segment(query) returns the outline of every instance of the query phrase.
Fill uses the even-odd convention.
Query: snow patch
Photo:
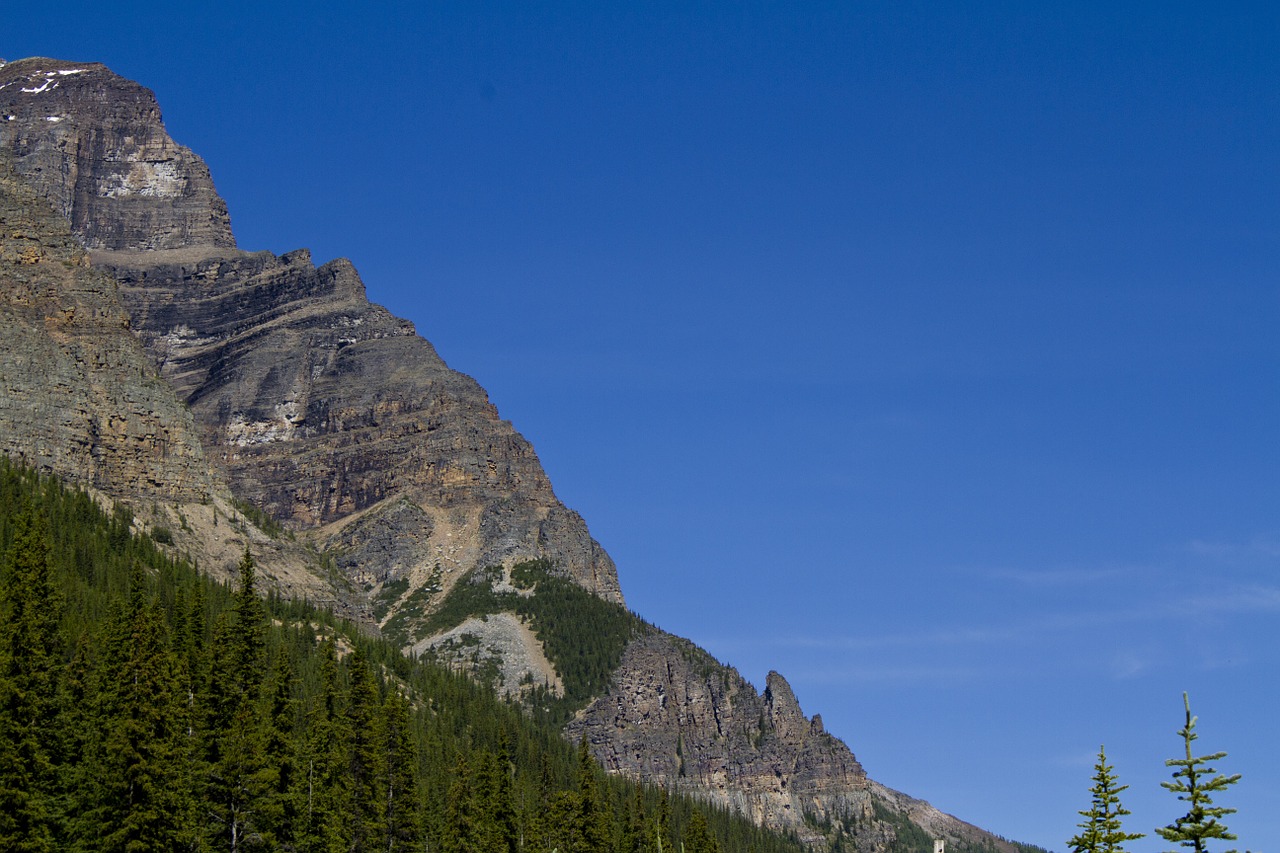
[[[47,77],[39,87],[31,88],[22,87],[21,91],[25,93],[34,94],[38,94],[57,87],[57,83],[52,80],[52,78]]]

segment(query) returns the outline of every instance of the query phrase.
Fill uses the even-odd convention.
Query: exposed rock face
[[[568,728],[573,738],[585,733],[596,757],[606,768],[635,778],[657,781],[751,816],[756,822],[791,829],[812,841],[821,837],[805,821],[870,820],[872,810],[866,773],[845,744],[824,731],[818,718],[806,719],[789,685],[777,672],[771,672],[761,695],[733,669],[722,665],[689,642],[657,631],[630,644],[608,694],[591,703]]]
[[[777,672],[769,672],[761,694],[732,668],[718,662],[691,642],[654,630],[632,641],[606,695],[597,698],[570,723],[566,733],[575,740],[585,734],[594,756],[610,771],[677,789],[747,815],[758,823],[790,831],[820,850],[836,842],[863,851],[888,851],[898,844],[897,828],[884,814],[897,815],[958,848],[1018,853],[1016,846],[918,800],[871,781],[846,744],[825,731],[820,717],[806,718],[788,682]]]
[[[0,453],[110,498],[132,504],[147,526],[168,528],[178,548],[195,557],[211,572],[230,577],[247,544],[253,549],[265,582],[286,594],[304,595],[350,613],[328,584],[311,572],[311,561],[299,546],[272,540],[247,522],[232,504],[230,494],[207,463],[193,419],[155,369],[133,332],[113,278],[90,266],[88,254],[70,232],[67,221],[9,168],[7,155],[0,153]]]
[[[12,154],[16,171],[35,187],[71,225],[73,233],[89,248],[130,249],[176,248],[195,245],[234,247],[226,205],[216,193],[206,165],[188,149],[174,143],[164,129],[153,92],[114,74],[99,63],[72,63],[34,57],[0,66],[0,146]]]
[[[449,368],[411,324],[370,303],[352,264],[342,259],[315,268],[305,249],[284,255],[236,252],[225,210],[202,161],[167,137],[151,92],[101,67],[33,58],[0,67],[0,149],[12,150],[20,174],[66,216],[98,266],[115,274],[134,327],[155,363],[194,415],[206,453],[237,493],[297,530],[317,529],[321,544],[337,547],[365,584],[408,577],[406,599],[441,565],[447,581],[472,566],[546,557],[564,573],[602,597],[621,602],[615,567],[578,515],[558,502],[531,446],[496,411],[477,382]],[[388,539],[407,534],[394,567],[376,563]],[[422,510],[417,522],[403,531],[405,500]],[[359,535],[345,531],[359,521]]]
[[[0,446],[6,454],[34,467],[110,493],[179,502],[209,499],[214,485],[191,418],[157,374],[129,326],[129,318],[119,302],[114,280],[89,266],[88,255],[70,233],[66,222],[6,169],[0,159],[0,370],[4,385],[0,398]]]

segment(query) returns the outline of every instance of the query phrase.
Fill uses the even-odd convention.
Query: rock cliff
[[[246,544],[252,544],[266,582],[285,593],[334,602],[344,609],[331,585],[313,573],[314,562],[301,547],[266,536],[238,511],[228,490],[208,464],[192,416],[156,372],[131,327],[113,278],[90,265],[88,255],[63,218],[10,168],[7,154],[0,153],[0,388],[0,451],[13,459],[82,486],[104,497],[130,504],[141,524],[154,530],[162,527],[176,548],[194,557],[213,573],[231,577]]]
[[[114,274],[132,323],[153,361],[194,415],[205,452],[236,494],[333,551],[354,580],[376,595],[388,581],[408,584],[382,617],[390,620],[440,568],[445,590],[464,570],[481,565],[548,557],[568,576],[603,598],[622,601],[615,567],[579,515],[560,504],[531,446],[497,412],[475,380],[450,369],[411,324],[370,303],[355,268],[343,259],[316,268],[305,249],[281,256],[236,251],[226,210],[203,161],[167,136],[153,93],[99,65],[30,58],[0,67],[0,150],[11,151],[16,171],[65,216],[97,267]],[[393,541],[399,559],[389,563],[379,559]]]
[[[806,718],[788,682],[777,672],[768,673],[764,692],[759,692],[734,669],[720,663],[689,641],[656,630],[638,637],[628,647],[608,692],[589,704],[566,729],[573,739],[585,736],[595,757],[609,770],[681,790],[746,815],[761,824],[787,829],[817,848],[852,844],[857,850],[880,851],[897,847],[901,828],[891,817],[907,820],[959,850],[991,846],[1012,853],[1014,846],[930,806],[871,781],[847,745],[824,730],[820,716]]]
[[[163,249],[197,245],[235,247],[226,206],[215,190],[206,165],[188,149],[173,142],[164,130],[153,92],[122,78],[97,63],[73,63],[33,57],[0,66],[0,146],[11,153],[15,169],[71,223],[72,230],[86,247],[113,249]]]

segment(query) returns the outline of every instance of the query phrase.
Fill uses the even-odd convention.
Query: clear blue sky
[[[627,601],[650,621],[700,642],[759,686],[777,668],[876,778],[1002,835],[1062,850],[1086,805],[1093,756],[1104,742],[1127,791],[1134,853],[1168,849],[1150,831],[1183,813],[1159,784],[1180,748],[1181,691],[1190,691],[1205,751],[1228,750],[1219,768],[1245,778],[1218,802],[1241,810],[1228,823],[1252,851],[1280,847],[1280,394],[1280,13],[1276,4],[1076,3],[599,3],[173,4],[70,2],[9,12],[0,54],[101,61],[157,90],[171,133],[208,160],[243,247],[353,258],[374,300],[413,320],[453,367],[475,376],[536,448],[558,491],[617,560]]]

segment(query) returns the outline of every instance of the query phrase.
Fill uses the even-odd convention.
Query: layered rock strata
[[[13,174],[0,175],[0,382],[0,451],[104,492],[157,504],[181,545],[207,557],[206,567],[231,566],[250,540],[267,581],[354,614],[369,592],[382,623],[430,607],[471,567],[548,557],[568,576],[607,601],[623,601],[613,564],[577,514],[560,504],[530,445],[499,415],[477,383],[450,369],[411,324],[370,303],[355,269],[343,259],[316,267],[305,250],[279,256],[237,251],[225,206],[200,159],[167,136],[152,93],[98,65],[35,59],[0,65],[0,159],[11,158]],[[689,642],[651,630],[632,641],[607,693],[582,710],[566,734],[585,738],[608,769],[695,794],[811,841],[882,852],[895,846],[894,819],[908,819],[937,837],[1013,853],[1013,846],[868,779],[849,748],[804,714],[784,678],[771,672],[763,694]],[[445,637],[407,637],[418,649],[505,661],[497,679],[559,681],[528,626],[513,617],[472,620]],[[325,548],[353,586],[333,589],[308,572],[304,549],[254,530],[232,505],[224,480],[236,493]]]
[[[167,136],[153,92],[111,72],[100,63],[74,63],[33,57],[0,66],[0,147],[10,151],[16,171],[42,194],[66,220],[85,247],[113,249],[161,249],[198,245],[235,247],[226,206],[216,192],[207,167],[199,157]]]
[[[305,249],[282,256],[236,251],[225,207],[200,159],[168,137],[152,92],[97,65],[31,59],[0,66],[0,149],[12,152],[16,170],[63,214],[98,266],[116,276],[133,326],[162,375],[192,410],[206,454],[237,494],[297,531],[310,531],[365,588],[377,592],[386,581],[410,581],[402,600],[391,604],[387,620],[440,568],[446,586],[472,566],[548,557],[568,576],[603,598],[622,601],[614,565],[578,515],[559,502],[531,446],[497,412],[477,382],[449,368],[411,324],[370,303],[354,266],[342,259],[316,267]],[[395,562],[381,561],[390,541],[397,542]]]
[[[814,842],[821,836],[808,824],[872,818],[867,776],[847,745],[824,731],[819,717],[806,718],[788,683],[777,672],[770,672],[762,694],[731,668],[723,666],[688,641],[655,631],[630,643],[609,692],[589,705],[567,729],[571,737],[586,736],[597,759],[610,770],[698,795],[751,817],[758,823],[791,829]]]
[[[130,504],[140,523],[154,531],[163,528],[176,549],[193,557],[215,575],[231,576],[246,545],[256,554],[264,581],[281,592],[332,603],[342,612],[355,613],[343,597],[312,571],[314,562],[300,546],[273,539],[254,527],[235,506],[229,491],[207,463],[193,418],[158,374],[132,330],[113,278],[91,266],[87,252],[71,233],[67,221],[10,169],[7,155],[0,153],[0,451],[14,460],[86,488],[104,498]]]

